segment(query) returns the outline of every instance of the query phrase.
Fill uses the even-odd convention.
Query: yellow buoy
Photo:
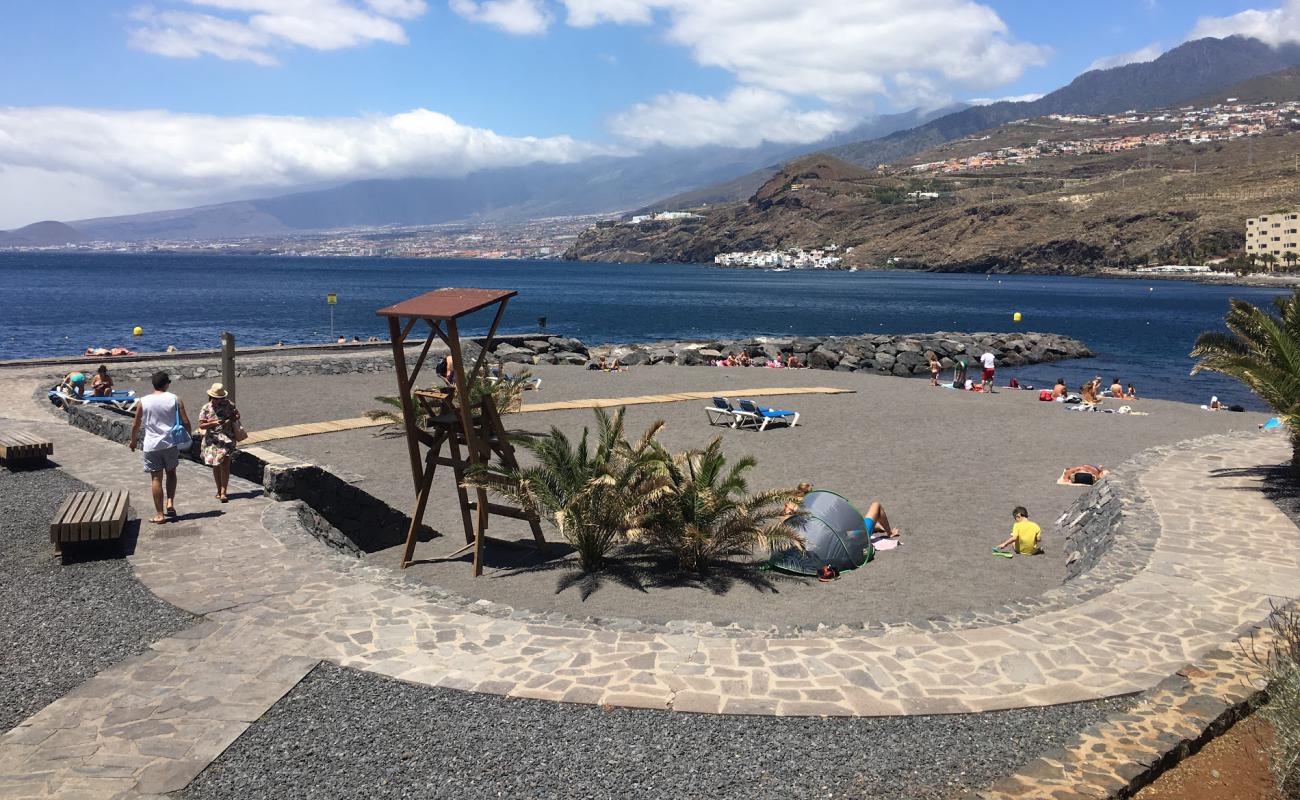
[[[135,336],[141,336],[143,333],[143,328],[140,326],[134,326],[132,333]]]
[[[1013,321],[1018,323],[1022,321],[1022,316],[1021,312],[1014,312],[1013,317]]]

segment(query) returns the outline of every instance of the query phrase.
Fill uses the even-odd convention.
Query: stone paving
[[[188,519],[143,533],[131,561],[139,579],[164,600],[206,618],[200,625],[100,674],[0,738],[0,797],[113,797],[165,792],[182,787],[320,660],[436,686],[540,699],[701,712],[797,715],[886,715],[969,712],[1078,701],[1145,690],[1265,618],[1271,599],[1287,596],[1300,584],[1300,531],[1259,492],[1252,466],[1287,460],[1286,443],[1275,439],[1218,437],[1173,451],[1141,478],[1163,530],[1145,567],[1109,591],[1015,623],[961,630],[888,633],[872,637],[740,635],[706,639],[684,634],[618,631],[558,618],[554,624],[484,615],[431,597],[384,570],[346,565],[314,540],[271,534],[285,520],[284,506],[259,497],[260,487],[232,480],[232,504],[216,505],[207,469],[183,462],[179,506]],[[0,381],[0,409],[24,428],[53,437],[59,464],[72,475],[101,489],[130,488],[138,508],[147,486],[136,454],[58,422],[30,403],[32,384]]]

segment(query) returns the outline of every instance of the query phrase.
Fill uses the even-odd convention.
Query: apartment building
[[[1289,254],[1296,258],[1300,258],[1300,211],[1289,211],[1276,213],[1248,219],[1246,229],[1246,256],[1260,256],[1270,253],[1281,261]]]

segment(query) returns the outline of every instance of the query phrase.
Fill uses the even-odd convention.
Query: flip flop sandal
[[[1000,556],[1006,558],[1013,558],[1014,554],[1011,552],[999,549],[1000,548],[993,548],[992,553],[997,556]]]
[[[150,521],[153,524],[163,524],[167,522],[168,517],[161,515],[151,518]]]

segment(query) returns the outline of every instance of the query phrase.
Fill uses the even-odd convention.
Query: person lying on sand
[[[992,549],[994,554],[1008,558],[1012,558],[1015,554],[1028,555],[1042,554],[1040,544],[1041,534],[1041,527],[1029,520],[1027,510],[1022,506],[1017,506],[1013,511],[1013,528],[1010,536],[1000,544]],[[1014,551],[1010,549],[1014,542]]]
[[[865,529],[870,539],[885,538],[895,539],[899,537],[902,529],[891,526],[881,503],[872,501],[864,518]],[[875,535],[878,530],[880,535]]]
[[[1074,467],[1066,468],[1057,483],[1066,483],[1082,485],[1092,485],[1107,474],[1104,465],[1083,465]]]

